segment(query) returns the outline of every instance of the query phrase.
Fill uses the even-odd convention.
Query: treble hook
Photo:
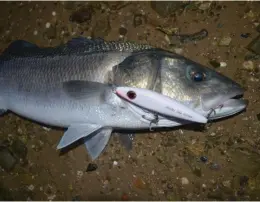
[[[225,105],[222,104],[220,105],[214,109],[212,107],[211,110],[207,116],[207,118],[208,120],[210,116],[214,111],[214,115],[216,115],[216,109],[219,109],[217,108],[221,109],[223,109],[221,108]],[[207,127],[211,126],[212,123],[207,123],[206,126]]]
[[[157,125],[159,120],[159,118],[157,114],[154,114],[155,119],[154,117],[153,121],[152,119],[149,126],[149,130],[152,131],[153,131],[152,128],[152,123],[153,123]]]

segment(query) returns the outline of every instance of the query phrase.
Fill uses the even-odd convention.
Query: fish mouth
[[[213,101],[207,105],[205,105],[203,106],[205,111],[209,112],[208,113],[207,115],[209,120],[214,120],[223,118],[234,115],[241,112],[246,109],[247,106],[249,102],[248,101],[248,100],[243,99],[244,93],[245,92],[241,89],[234,91],[228,95],[221,96],[220,95],[218,99],[215,99],[215,102]]]

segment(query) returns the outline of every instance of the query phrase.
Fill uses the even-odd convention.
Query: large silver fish
[[[109,42],[99,39],[90,40],[82,37],[78,37],[56,47],[41,48],[31,43],[20,40],[11,43],[0,57],[0,108],[2,114],[8,110],[27,118],[48,125],[68,128],[64,134],[59,144],[58,149],[65,147],[81,138],[93,160],[101,154],[108,142],[112,132],[116,130],[129,130],[148,129],[152,126],[156,128],[165,127],[172,127],[190,123],[188,121],[155,115],[131,104],[120,98],[115,94],[113,85],[127,86],[150,89],[171,97],[210,119],[217,119],[235,114],[246,108],[247,102],[241,99],[232,99],[236,96],[243,95],[243,90],[239,85],[228,78],[214,71],[186,58],[164,50],[128,42]],[[124,141],[130,148],[133,135],[122,135]]]

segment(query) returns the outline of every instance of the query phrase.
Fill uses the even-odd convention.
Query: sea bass
[[[95,159],[101,154],[108,142],[113,131],[122,130],[134,130],[167,127],[173,127],[190,123],[190,121],[164,116],[156,116],[155,122],[155,115],[120,98],[114,93],[114,86],[125,86],[148,89],[170,97],[209,119],[217,119],[235,114],[245,109],[247,105],[247,101],[240,99],[233,99],[237,96],[242,96],[244,91],[239,85],[230,79],[212,70],[182,56],[157,48],[147,45],[125,42],[105,41],[101,39],[90,39],[78,37],[56,47],[50,47],[42,48],[29,42],[21,40],[12,42],[0,57],[0,110],[2,114],[8,110],[32,120],[47,125],[67,128],[57,147],[59,150],[77,141],[82,140],[91,158]],[[122,142],[130,148],[133,138],[133,134],[121,134]]]

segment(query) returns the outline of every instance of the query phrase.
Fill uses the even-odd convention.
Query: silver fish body
[[[113,85],[121,85],[151,89],[171,97],[188,106],[207,117],[213,108],[215,115],[210,114],[212,119],[225,117],[243,110],[246,106],[246,102],[242,100],[235,100],[230,98],[244,93],[238,84],[218,73],[178,55],[146,45],[140,45],[128,42],[106,42],[100,39],[90,40],[81,37],[73,39],[66,44],[51,48],[42,48],[24,41],[13,42],[0,57],[0,108],[2,112],[8,110],[38,122],[50,125],[68,128],[57,147],[60,149],[82,138],[89,153],[93,159],[97,158],[105,147],[114,129],[148,129],[155,118],[152,114],[132,105],[116,96],[113,92]],[[172,127],[190,122],[164,117],[160,117],[152,127]],[[132,141],[132,135],[126,136]],[[223,105],[220,111],[218,105]],[[200,81],[200,76],[204,77]]]

